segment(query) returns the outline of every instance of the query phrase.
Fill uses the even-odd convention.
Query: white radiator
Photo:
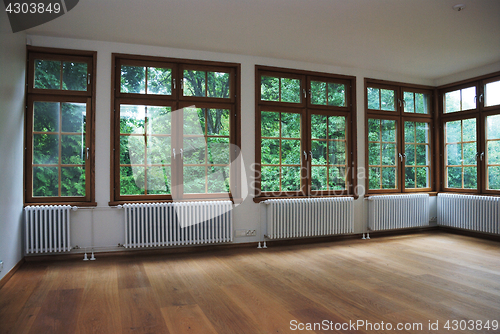
[[[276,199],[266,200],[264,203],[268,205],[267,212],[267,237],[271,239],[292,238],[322,236],[340,234],[353,233],[353,203],[354,201],[352,197],[333,197],[329,198],[284,199]]]
[[[71,250],[70,241],[70,212],[71,206],[28,206],[24,208],[25,214],[25,244],[26,254],[35,253],[66,252]]]
[[[438,225],[471,230],[482,232],[500,234],[500,197],[453,194],[444,193],[438,195]]]
[[[382,230],[416,227],[424,226],[429,224],[429,194],[410,194],[408,195],[391,195],[371,196],[368,198],[369,202],[369,229],[373,231]]]
[[[180,202],[137,204],[124,204],[125,214],[125,241],[124,246],[128,248],[149,247],[157,247],[232,242],[232,201],[207,201],[205,202]]]

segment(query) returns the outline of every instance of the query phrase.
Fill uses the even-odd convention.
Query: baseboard
[[[22,265],[25,261],[25,260],[23,257],[0,281],[0,290],[8,281]]]
[[[490,240],[500,242],[500,235],[481,232],[469,230],[462,229],[445,226],[438,226],[439,230],[440,231],[453,234],[468,236],[476,238]]]

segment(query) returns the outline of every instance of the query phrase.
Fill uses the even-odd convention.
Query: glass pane
[[[269,191],[273,191],[278,192],[280,189],[280,178],[279,167],[263,166],[262,165],[261,172],[261,189],[266,192]]]
[[[58,178],[58,167],[33,167],[33,196],[38,197],[38,196],[47,197],[54,197],[58,196]]]
[[[281,101],[284,102],[299,103],[301,102],[300,85],[300,79],[281,78]]]
[[[461,131],[461,121],[459,120],[457,121],[447,122],[445,123],[446,135],[446,142],[449,143],[454,143],[461,142],[462,138]]]
[[[406,167],[405,170],[405,188],[415,188],[416,175],[415,174],[415,167]]]
[[[472,119],[467,119],[463,120],[463,141],[476,141],[476,119],[474,118]]]
[[[123,147],[123,151],[120,152],[121,159],[123,159],[123,164],[126,164],[127,160],[131,164],[144,164],[145,156],[146,152],[145,147],[145,141],[144,136],[121,136],[120,140],[121,150]],[[128,157],[126,156],[128,152]]]
[[[467,189],[477,189],[477,167],[464,167],[464,188]]]
[[[396,141],[395,137],[396,133],[396,121],[392,120],[381,120],[382,141],[385,142],[394,142]]]
[[[381,146],[380,143],[369,143],[369,165],[374,165],[379,166],[381,163],[381,149],[380,151]]]
[[[476,158],[477,148],[476,143],[464,143],[463,146],[463,164],[466,165],[476,165],[477,163]]]
[[[367,90],[368,108],[371,109],[379,110],[380,108],[380,98],[379,94],[380,90],[376,88],[374,88],[368,87]]]
[[[396,189],[396,168],[382,168],[382,189]]]
[[[454,91],[445,93],[445,113],[455,112],[461,110],[461,105],[460,100],[461,96],[460,90],[459,90]]]
[[[146,108],[145,106],[133,105],[120,105],[120,133],[125,134],[144,134],[145,132],[144,125],[145,127]]]
[[[381,189],[381,187],[380,180],[381,182],[380,176],[381,178],[380,172],[380,168],[369,167],[369,189]]]
[[[371,141],[380,141],[380,137],[381,133],[380,128],[380,120],[378,119],[368,119],[368,140]]]
[[[87,89],[87,63],[71,62],[63,62],[63,81],[62,88],[63,90],[86,91]]]
[[[33,164],[59,164],[59,135],[37,134],[33,134]]]
[[[43,89],[61,89],[61,61],[42,60],[36,59],[34,61],[35,70],[34,81],[34,88]]]
[[[279,101],[279,98],[280,82],[279,78],[267,76],[261,76],[261,100],[268,101]]]
[[[61,163],[66,164],[85,165],[85,135],[61,135]]]
[[[312,141],[311,145],[312,157],[312,164],[315,165],[326,165],[327,163],[327,145],[326,141]]]
[[[85,169],[82,167],[61,167],[61,196],[85,196]]]
[[[230,184],[229,171],[229,167],[225,166],[226,167],[219,166],[215,166],[210,168],[208,175],[208,193],[226,193],[230,192]]]
[[[86,103],[61,103],[62,121],[62,132],[85,133],[86,115]]]
[[[187,96],[206,97],[206,71],[184,70],[184,76],[183,81],[184,85],[183,90],[183,96]]]
[[[393,90],[381,89],[381,110],[395,111],[395,91]]]
[[[339,116],[329,116],[328,119],[329,135],[329,139],[345,139],[346,137],[346,121],[345,117]]]
[[[423,123],[417,122],[416,125],[416,142],[419,143],[429,143],[429,124],[427,123]]]
[[[462,157],[462,145],[460,144],[449,144],[451,145],[447,145],[447,165],[461,165]]]
[[[414,166],[415,164],[415,145],[405,145],[405,155],[406,153],[405,165],[410,166]]]
[[[485,95],[484,106],[486,107],[490,106],[499,105],[500,103],[500,81],[494,81],[496,82],[487,83],[485,86]]]
[[[476,87],[474,86],[475,87],[471,87],[464,89],[462,89],[462,110],[476,109]]]
[[[183,160],[184,164],[206,164],[206,143],[204,137],[184,137],[184,147]]]
[[[280,131],[280,123],[279,118],[280,114],[276,112],[263,112],[265,111],[261,112],[261,136],[264,137],[279,137]]]
[[[447,168],[448,179],[447,177],[448,188],[462,188],[462,168],[460,167],[449,167],[450,168]]]
[[[281,134],[282,137],[293,138],[299,138],[301,137],[300,124],[301,116],[300,114],[290,113],[281,113],[281,127],[282,125]]]
[[[184,193],[206,193],[205,188],[206,182],[205,178],[206,174],[206,166],[184,166],[183,170],[184,182]]]
[[[59,127],[60,120],[59,113],[60,107],[58,102],[43,102],[35,101],[33,107],[34,108],[33,129],[34,131],[47,132],[59,132]]]
[[[346,169],[343,167],[330,167],[329,170],[329,184],[330,190],[341,190],[346,189]]]
[[[321,115],[311,115],[311,135],[313,139],[325,139],[327,134],[327,116]]]
[[[169,166],[165,167],[161,166],[152,166],[147,168],[147,194],[171,194],[171,170]]]
[[[327,183],[328,185],[327,178],[328,172],[327,167],[323,167],[313,166],[311,168],[312,177],[311,182],[311,188],[314,190],[327,190]]]
[[[396,164],[396,145],[394,144],[382,144],[382,165],[387,165],[392,166]]]
[[[183,108],[183,125],[184,135],[206,135],[205,128],[205,109],[201,108]]]
[[[172,95],[172,70],[168,68],[164,68],[148,67],[147,72],[148,83],[147,92],[149,94],[168,95]],[[149,194],[149,188],[148,191]]]
[[[429,113],[430,103],[430,98],[429,94],[417,93],[415,95],[415,112],[421,114],[427,114]]]
[[[500,166],[490,166],[492,167],[488,167],[488,189],[493,190],[500,190]]]
[[[147,164],[162,164],[162,165],[171,163],[171,140],[170,136],[148,136],[147,141]]]
[[[327,103],[327,97],[326,86],[327,88],[326,82],[312,81],[311,82],[311,95],[312,93],[311,102],[313,104],[322,105],[326,105]]]
[[[145,82],[146,68],[137,66],[129,66],[121,65],[121,86],[120,91],[123,93],[134,93],[145,94]]]
[[[332,165],[345,165],[346,163],[346,146],[344,141],[329,141],[329,164]]]
[[[228,109],[208,109],[207,128],[207,135],[230,136],[230,115]]]
[[[346,105],[345,89],[345,85],[343,84],[332,83],[328,83],[328,105],[333,106],[345,107]]]
[[[495,115],[493,116],[488,116],[486,121],[487,125],[487,139],[500,139],[500,115]]]
[[[415,112],[414,97],[414,93],[410,92],[404,92],[404,111],[409,113],[413,113]]]
[[[404,133],[405,138],[405,142],[410,143],[414,143],[415,141],[415,123],[413,122],[405,122]]]
[[[261,158],[262,164],[279,164],[280,162],[280,141],[277,139],[262,139],[261,144],[262,142],[261,149]]]
[[[144,179],[145,171],[144,167],[120,167],[120,195],[143,195],[145,192],[144,183]]]
[[[171,107],[147,106],[147,126],[148,134],[171,134]]]
[[[223,98],[229,98],[230,82],[230,77],[229,73],[221,72],[207,72],[208,84],[207,89],[208,93],[208,97]]]
[[[300,191],[301,178],[300,175],[300,167],[282,167],[282,191]]]
[[[207,137],[208,153],[208,163],[213,164],[230,164],[230,157],[229,138],[219,137]]]
[[[429,149],[428,145],[416,145],[416,165],[423,166],[429,165],[429,162],[427,158],[428,156],[428,149]]]
[[[427,167],[417,167],[416,170],[416,177],[417,183],[416,187],[419,188],[428,188],[430,187],[429,182],[429,168]]]
[[[490,141],[488,142],[487,143],[487,164],[500,164],[500,141]]]
[[[300,140],[282,140],[282,148],[281,152],[282,158],[282,164],[295,164],[300,165],[301,163],[301,145]]]

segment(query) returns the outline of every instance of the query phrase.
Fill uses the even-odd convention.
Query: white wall
[[[99,208],[93,210],[77,210],[72,217],[72,245],[83,247],[99,247],[110,248],[124,242],[123,211],[107,207],[110,199],[110,153],[110,125],[111,53],[124,53],[168,57],[232,62],[241,63],[241,94],[242,154],[245,162],[246,174],[251,177],[250,165],[254,162],[255,143],[254,130],[255,123],[254,70],[256,64],[355,76],[357,80],[357,151],[358,166],[364,166],[365,139],[364,122],[364,77],[427,85],[433,84],[433,82],[409,77],[360,69],[339,67],[285,60],[258,57],[150,46],[38,36],[28,36],[28,40],[35,46],[54,47],[97,51],[97,62],[96,131],[96,200]],[[254,229],[259,231],[261,205],[254,203],[250,195],[246,200],[234,210],[234,229]],[[364,232],[366,227],[366,205],[361,193],[361,198],[355,201],[355,232]],[[235,242],[245,242],[256,241],[257,237],[249,238],[235,238]],[[357,183],[364,185],[365,180],[361,177]]]
[[[25,34],[21,32],[14,34],[10,27],[6,13],[3,9],[0,15],[0,258],[4,263],[4,267],[0,274],[0,280],[22,259],[22,221],[23,199],[23,147],[24,113],[25,55]]]

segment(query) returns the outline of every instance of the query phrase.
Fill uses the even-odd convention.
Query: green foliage
[[[34,88],[41,89],[56,89],[80,91],[87,91],[87,63],[72,62],[64,61],[43,60],[37,59],[35,62],[35,71]],[[61,71],[62,73],[62,84],[61,81]]]
[[[134,93],[145,94],[146,90],[145,84],[146,68],[141,66],[133,66],[121,65],[121,73],[120,82],[121,80],[120,91],[123,93]]]
[[[301,103],[301,81],[298,79],[278,77],[265,76],[261,76],[261,100],[266,101],[272,101],[294,103]]]
[[[148,82],[147,91],[148,94],[171,95],[172,93],[172,70],[168,68],[147,67],[147,78]]]

